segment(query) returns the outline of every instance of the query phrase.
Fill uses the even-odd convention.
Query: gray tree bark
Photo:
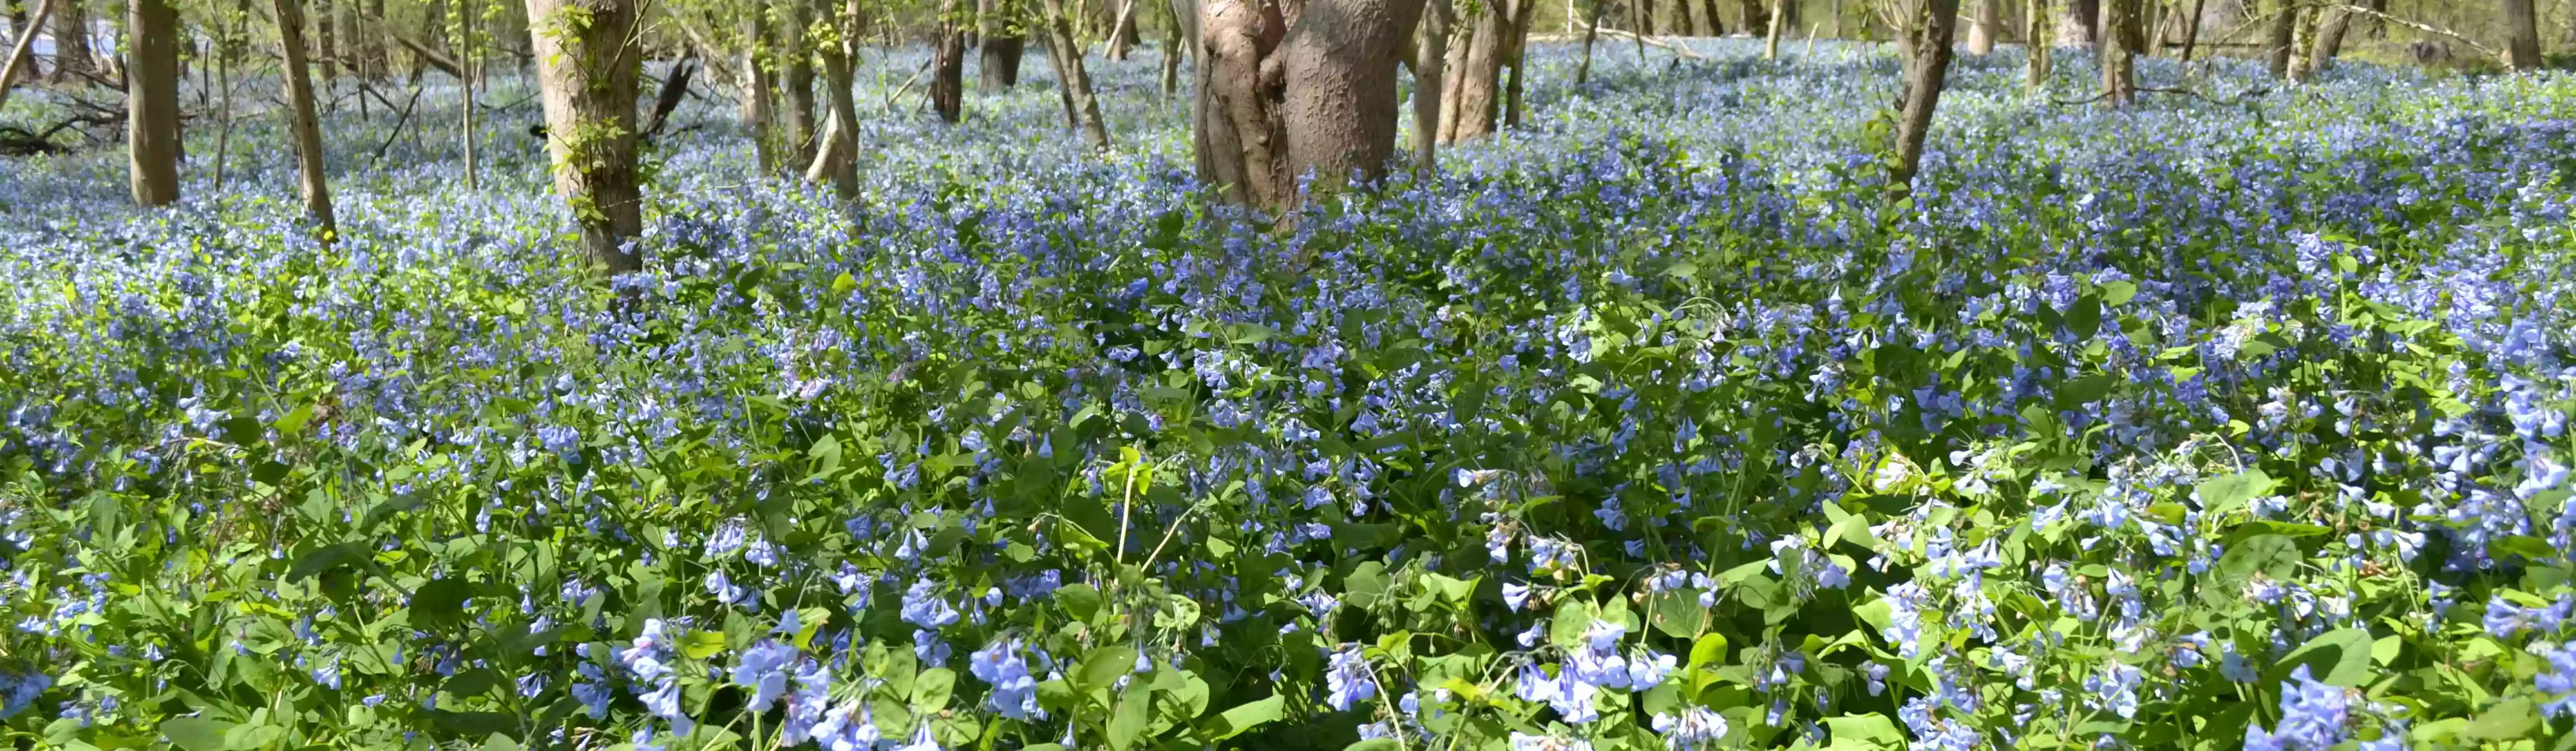
[[[739,24],[744,49],[738,84],[742,88],[741,118],[753,141],[757,167],[764,176],[776,172],[779,167],[778,144],[772,125],[774,117],[774,76],[768,64],[775,57],[774,38],[770,24],[764,22],[762,8],[755,6],[743,11]]]
[[[298,0],[272,0],[281,36],[280,52],[285,66],[282,72],[292,134],[296,142],[299,188],[308,215],[328,235],[336,231],[335,217],[329,194],[313,89],[309,77],[302,29],[304,25],[303,12]]]
[[[89,22],[88,15],[79,0],[62,0],[62,4],[53,15],[52,37],[54,41],[54,56],[53,67],[48,74],[48,80],[58,82],[97,73],[96,62],[90,43],[88,30]]]
[[[777,5],[780,17],[781,34],[780,38],[781,60],[779,77],[784,96],[783,126],[787,153],[801,154],[817,145],[817,105],[814,97],[815,73],[812,61],[817,50],[808,39],[807,30],[812,20],[812,0],[781,0]]]
[[[2294,37],[2302,5],[2296,0],[2273,0],[2269,5],[2272,16],[2267,30],[2268,34],[2265,49],[2269,63],[2269,73],[2274,79],[2288,79],[2290,75],[2290,62],[2293,55]]]
[[[1020,21],[1013,12],[1015,7],[1010,0],[979,0],[978,26],[979,70],[979,89],[989,92],[1016,86],[1019,67],[1024,56],[1026,39],[1019,26]]]
[[[2134,98],[2135,85],[2133,49],[2121,38],[2124,34],[2105,34],[2099,50],[2103,100],[2111,107],[2127,106]],[[2128,28],[2138,14],[2137,0],[2102,0],[2106,27],[2115,30]]]
[[[1447,49],[1449,57],[1444,63],[1444,90],[1440,98],[1442,120],[1439,136],[1440,142],[1454,144],[1476,140],[1493,132],[1500,100],[1501,73],[1512,35],[1512,16],[1518,6],[1529,4],[1535,0],[1488,0],[1476,15],[1462,23],[1465,44]]]
[[[2324,16],[2309,52],[2308,71],[2312,74],[2322,72],[2331,67],[2339,53],[2340,46],[2347,35],[2353,15],[2339,8],[2330,8],[2323,11]]]
[[[2529,71],[2539,68],[2543,61],[2542,50],[2533,0],[2502,0],[2505,25],[2508,39],[2506,50],[2508,62],[2515,70]]]
[[[178,13],[166,0],[128,0],[128,15],[127,115],[130,189],[137,205],[148,208],[175,202],[180,196],[177,169],[180,131],[179,126]]]
[[[942,0],[939,17],[934,27],[933,54],[933,74],[928,92],[933,109],[944,122],[955,123],[962,118],[963,62],[965,50],[964,28],[959,22],[960,9],[958,0]]]
[[[1904,200],[1912,195],[1911,181],[1919,171],[1922,156],[1939,99],[1945,87],[1960,0],[1924,0],[1907,31],[1909,54],[1905,66],[1903,87],[1896,108],[1898,115],[1895,158],[1890,161],[1888,190],[1892,200]]]
[[[1455,14],[1451,0],[1429,0],[1427,11],[1422,17],[1418,33],[1413,66],[1415,81],[1413,106],[1414,112],[1413,147],[1417,169],[1426,179],[1437,173],[1437,149],[1441,129],[1447,81],[1446,57]]]
[[[2002,26],[2001,13],[2002,5],[2009,0],[1977,0],[1977,11],[1969,33],[1968,46],[1970,53],[1982,56],[1992,53]]]
[[[641,29],[635,0],[526,0],[547,128],[555,189],[571,203],[585,250],[612,275],[641,269],[640,258],[624,245],[642,232],[640,186],[636,168],[637,129],[635,114],[641,52],[627,44]]]
[[[1196,134],[1200,174],[1209,184],[1223,186],[1230,198],[1278,209],[1295,205],[1298,179],[1311,174],[1317,192],[1341,188],[1353,175],[1365,180],[1382,177],[1394,150],[1401,108],[1395,74],[1423,8],[1423,0],[1309,0],[1301,8],[1287,9],[1259,0],[1203,0],[1199,13],[1203,49]]]
[[[22,5],[13,7],[12,29],[16,31],[16,39],[12,44],[5,64],[0,64],[0,106],[4,106],[10,89],[16,84],[33,76],[34,59],[31,52],[37,29],[51,12],[56,0],[42,0],[34,14],[33,21],[27,16]]]

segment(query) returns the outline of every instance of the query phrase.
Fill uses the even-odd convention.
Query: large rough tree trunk
[[[1294,14],[1259,0],[1204,0],[1199,11],[1203,57],[1196,143],[1202,179],[1228,189],[1230,197],[1280,209],[1297,201],[1296,180],[1310,174],[1316,191],[1335,190],[1355,174],[1364,180],[1382,176],[1393,153],[1401,109],[1395,75],[1409,34],[1423,9],[1423,0],[1309,0]]]
[[[2298,0],[2273,0],[2269,5],[2271,15],[2265,49],[2269,64],[2269,73],[2275,79],[2287,79],[2290,75],[2290,62],[2293,55],[2294,36],[2302,6]]]
[[[1443,121],[1440,130],[1440,142],[1453,144],[1475,140],[1493,132],[1500,98],[1501,73],[1512,37],[1511,24],[1515,6],[1530,4],[1536,0],[1493,0],[1483,4],[1479,12],[1463,24],[1466,40],[1463,46],[1451,49],[1445,66],[1443,82],[1446,87],[1441,99]]]
[[[760,8],[755,6],[742,12],[739,25],[744,47],[738,85],[742,88],[741,119],[754,144],[757,168],[764,176],[776,172],[780,164],[777,139],[772,127],[775,83],[768,63],[775,57],[774,38]]]
[[[1060,0],[1045,0],[1047,16],[1046,25],[1050,58],[1059,79],[1060,89],[1070,114],[1076,119],[1088,143],[1095,151],[1106,152],[1112,148],[1085,64],[1084,53],[1073,30],[1071,20]]]
[[[305,22],[299,0],[274,0],[273,6],[281,36],[281,57],[284,63],[283,77],[292,133],[296,143],[299,187],[308,214],[328,236],[335,231],[334,212],[328,190],[313,88],[309,79],[302,29]]]
[[[640,258],[625,245],[642,230],[640,187],[636,166],[635,104],[642,51],[627,45],[641,30],[635,0],[527,0],[532,46],[536,57],[555,188],[572,204],[585,250],[613,275],[641,269]]]
[[[815,158],[806,171],[806,180],[830,182],[839,198],[850,200],[858,197],[856,119],[853,61],[861,29],[859,0],[845,0],[836,21],[840,43],[821,45],[821,56],[826,79],[828,120],[819,136]]]
[[[47,80],[58,82],[94,75],[96,71],[95,57],[90,45],[88,32],[89,20],[87,12],[79,0],[62,0],[63,4],[53,15],[52,37],[54,41],[54,61]]]
[[[1026,39],[1013,12],[1014,6],[1010,0],[979,0],[978,26],[979,70],[979,89],[990,92],[1015,86],[1018,80],[1018,71],[1025,52]]]
[[[62,0],[42,0],[31,21],[22,5],[13,6],[12,29],[17,33],[5,63],[0,63],[0,105],[5,105],[9,90],[16,84],[34,76],[33,43],[37,35],[37,29],[50,14],[55,4]]]
[[[940,16],[935,25],[933,72],[929,92],[931,105],[943,122],[956,123],[962,118],[963,62],[965,50],[964,28],[958,21],[960,11],[957,0],[942,0]]]
[[[1993,52],[2001,27],[2001,7],[2007,0],[1974,0],[1977,4],[1976,14],[1969,33],[1968,46],[1970,53],[1982,56]]]
[[[812,20],[812,0],[783,0],[777,4],[781,26],[781,51],[780,82],[784,96],[783,126],[788,153],[801,154],[817,146],[818,140],[816,115],[817,107],[814,96],[815,76],[812,60],[816,51],[808,39],[807,30]]]
[[[179,119],[178,22],[177,11],[164,0],[127,0],[130,61],[127,65],[129,173],[132,196],[137,205],[151,209],[179,199],[177,164],[179,153]]]
[[[2502,0],[2504,20],[2508,39],[2506,50],[2508,62],[2514,69],[2527,71],[2536,69],[2542,64],[2542,51],[2536,14],[2533,0]]]
[[[2133,50],[2119,37],[2123,34],[2106,34],[2099,48],[2103,100],[2111,107],[2127,106],[2134,97],[2135,84]],[[2138,12],[2136,0],[2103,0],[2106,27],[2115,30],[2127,28]]]
[[[1905,64],[1903,88],[1896,106],[1897,114],[1896,152],[1889,164],[1888,190],[1892,200],[1904,200],[1912,195],[1911,181],[1919,171],[1923,153],[1939,98],[1944,90],[1960,0],[1923,0],[1907,32],[1909,54]]]
[[[2308,70],[2312,75],[2324,71],[2332,66],[2352,22],[2352,14],[2340,8],[2329,8],[2323,11],[2324,16],[2309,52]]]

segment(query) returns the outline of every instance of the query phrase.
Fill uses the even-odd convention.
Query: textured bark
[[[1974,0],[1977,4],[1977,9],[1968,39],[1969,53],[1983,56],[1993,52],[2001,25],[2001,6],[2006,0]]]
[[[16,38],[10,46],[10,52],[5,64],[0,64],[0,106],[4,106],[10,89],[22,80],[32,77],[34,61],[31,52],[37,29],[50,14],[55,3],[62,0],[41,0],[31,21],[21,6],[16,9],[11,28],[16,31]]]
[[[52,16],[53,23],[51,36],[54,41],[54,62],[47,79],[56,82],[97,74],[97,68],[88,33],[89,20],[88,15],[80,0],[61,0],[62,4]]]
[[[1401,106],[1395,75],[1408,46],[1404,43],[1423,10],[1423,0],[1309,0],[1293,15],[1260,0],[1204,0],[1200,12],[1203,59],[1196,132],[1202,179],[1227,189],[1229,197],[1277,208],[1294,204],[1296,180],[1310,175],[1317,192],[1337,189],[1353,176],[1366,180],[1381,177],[1394,151]]]
[[[312,85],[308,78],[302,33],[303,15],[298,0],[272,0],[281,35],[281,56],[284,62],[283,78],[292,134],[296,143],[299,189],[308,214],[327,234],[335,231],[335,219],[324,170],[325,166]]]
[[[1437,153],[1446,88],[1448,44],[1455,18],[1452,0],[1429,0],[1418,30],[1413,68],[1415,78],[1413,147],[1417,168],[1426,178],[1437,173]]]
[[[963,60],[965,51],[964,28],[957,20],[960,12],[958,0],[943,0],[933,42],[933,72],[929,92],[932,108],[944,122],[955,123],[962,118]]]
[[[1019,27],[1019,19],[1013,15],[1014,5],[1008,0],[980,0],[978,18],[979,90],[990,92],[1016,86],[1020,65],[1025,53],[1026,39]]]
[[[1106,152],[1112,148],[1085,64],[1084,55],[1073,31],[1070,17],[1065,11],[1060,0],[1045,0],[1047,15],[1046,24],[1051,61],[1059,78],[1060,88],[1071,115],[1077,120],[1086,140],[1095,151]]]
[[[2324,10],[2324,18],[2309,51],[2308,71],[2312,74],[2326,70],[2332,66],[2352,21],[2352,14],[2337,7]]]
[[[1503,120],[1505,127],[1518,127],[1521,121],[1523,84],[1523,62],[1527,46],[1527,37],[1534,20],[1534,11],[1543,0],[1515,0],[1510,27],[1510,34],[1504,63],[1509,74],[1504,89]]]
[[[2542,64],[2542,50],[2533,0],[2502,0],[2504,20],[2508,39],[2506,50],[2508,62],[2515,70],[2536,70]]]
[[[2135,85],[2133,51],[2119,39],[2119,34],[2107,35],[2099,47],[2103,100],[2111,107],[2127,106],[2134,97]],[[2103,0],[2106,27],[2114,30],[2126,27],[2137,14],[2137,0]]]
[[[806,180],[830,183],[839,197],[845,200],[855,199],[859,193],[856,172],[857,149],[853,60],[861,29],[859,0],[845,0],[835,20],[841,43],[820,46],[824,71],[828,120],[817,139],[816,157],[806,170]]]
[[[784,107],[781,114],[787,152],[801,154],[817,145],[817,104],[814,96],[815,74],[812,61],[817,51],[809,41],[806,32],[812,20],[812,0],[781,0],[777,6],[781,20],[780,35],[781,62],[779,75]]]
[[[1510,26],[1515,6],[1531,4],[1531,0],[1488,0],[1478,14],[1462,23],[1466,40],[1462,48],[1452,50],[1444,82],[1446,89],[1442,97],[1443,119],[1440,134],[1442,143],[1456,144],[1481,138],[1493,132],[1500,102],[1501,73],[1512,37]]]
[[[624,245],[641,232],[640,184],[636,169],[637,131],[635,113],[641,52],[626,46],[640,26],[635,0],[527,0],[532,44],[536,57],[555,188],[572,204],[585,250],[612,274],[639,270],[641,260]]]
[[[775,105],[773,93],[775,87],[774,76],[768,64],[774,56],[774,36],[758,5],[742,12],[739,23],[744,45],[737,85],[741,88],[741,118],[744,127],[753,140],[757,167],[764,175],[774,173],[780,166],[777,137],[773,127]]]
[[[2269,61],[2269,74],[2276,79],[2285,79],[2289,77],[2295,31],[2301,7],[2298,0],[2273,0],[2269,5],[2271,16],[2265,50]]]
[[[1286,135],[1281,111],[1282,67],[1273,61],[1289,25],[1277,6],[1257,0],[1199,0],[1197,11],[1201,36],[1194,120],[1194,143],[1199,173],[1204,182],[1217,187],[1233,202],[1276,207],[1286,205],[1294,193],[1285,168]]]
[[[2048,31],[2051,24],[2051,7],[2053,0],[2028,0],[2025,31],[2028,41],[2029,53],[2026,62],[2026,89],[2033,95],[2040,94],[2051,71],[2053,46],[2049,41]]]
[[[1889,191],[1892,199],[1901,200],[1911,196],[1911,181],[1918,172],[1934,113],[1946,82],[1946,73],[1952,54],[1952,43],[1960,0],[1924,0],[1907,33],[1911,41],[1909,57],[1905,65],[1904,86],[1896,107],[1898,114],[1895,157],[1889,164]]]
[[[177,60],[178,12],[164,0],[128,0],[127,45],[129,49],[127,118],[130,188],[136,204],[150,209],[179,199],[177,164],[179,153],[179,74]]]

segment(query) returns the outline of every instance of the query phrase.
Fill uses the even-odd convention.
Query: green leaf
[[[925,712],[936,712],[946,708],[952,693],[956,676],[952,670],[945,668],[933,668],[916,675],[911,690],[911,703],[915,709]]]
[[[1384,565],[1376,561],[1366,561],[1355,567],[1352,572],[1343,578],[1344,593],[1342,598],[1345,603],[1363,610],[1373,609],[1386,600],[1389,583],[1384,571]]]
[[[1396,751],[1400,750],[1400,745],[1394,738],[1377,738],[1355,742],[1345,747],[1343,751]]]
[[[692,659],[706,659],[724,650],[727,642],[725,635],[721,631],[711,630],[700,630],[687,633],[680,641],[681,651]]]
[[[1148,691],[1131,689],[1118,702],[1107,727],[1108,744],[1112,751],[1123,751],[1133,747],[1146,734],[1151,718],[1150,711],[1151,695]]]
[[[2527,697],[2516,697],[2499,703],[2480,713],[2460,734],[2464,738],[2503,741],[2525,738],[2541,725],[2532,700]]]
[[[314,550],[299,557],[284,579],[288,582],[300,581],[352,563],[369,559],[372,554],[370,547],[357,543],[343,543]]]
[[[458,576],[430,581],[416,590],[409,606],[413,621],[428,629],[461,622],[467,617],[465,603],[476,593],[477,587]]]
[[[194,717],[181,717],[164,721],[159,728],[162,734],[168,738],[173,746],[184,751],[226,751],[226,733],[236,726],[232,723]]]
[[[222,747],[235,751],[247,751],[264,748],[287,736],[287,729],[282,727],[264,724],[245,724],[231,727],[225,733]]]
[[[1880,714],[1864,714],[1826,718],[1825,723],[1831,732],[1832,740],[1827,748],[1831,751],[1874,751],[1878,749],[1899,748],[1907,745],[1906,737],[1889,718]]]
[[[1224,711],[1208,725],[1207,732],[1210,740],[1222,740],[1230,738],[1262,725],[1284,719],[1286,704],[1283,696],[1275,694],[1269,697],[1239,705]]]
[[[2372,678],[2371,658],[2375,642],[2366,628],[2349,627],[2328,632],[2312,639],[2282,658],[2267,677],[2267,682],[2277,682],[2287,678],[2294,669],[2302,665],[2308,666],[2312,678],[2331,685],[2350,688],[2362,686]]]
[[[1100,610],[1103,603],[1102,594],[1090,584],[1072,584],[1061,587],[1054,592],[1054,597],[1058,604],[1077,621],[1090,622]]]
[[[2277,482],[2257,467],[2238,473],[2205,481],[2198,485],[2195,492],[2205,512],[2214,514],[2227,512],[2242,507],[2254,499],[2269,494]]]
[[[1076,669],[1075,677],[1077,685],[1084,691],[1106,688],[1114,684],[1117,678],[1130,674],[1133,670],[1137,655],[1136,648],[1124,645],[1112,645],[1093,649],[1085,653]]]

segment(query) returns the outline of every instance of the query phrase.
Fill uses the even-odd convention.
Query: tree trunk
[[[2116,34],[2107,34],[2098,46],[2101,61],[2102,97],[2109,106],[2120,107],[2128,105],[2134,97],[2135,84],[2133,50]],[[2137,13],[2137,0],[2103,0],[2106,28],[2117,30],[2127,28]]]
[[[1162,94],[1167,100],[1177,95],[1178,89],[1180,63],[1183,56],[1184,43],[1180,24],[1176,22],[1168,26],[1168,32],[1161,55],[1159,83]]]
[[[34,77],[36,70],[32,49],[37,29],[50,17],[52,4],[49,0],[41,0],[34,17],[30,18],[25,0],[12,0],[9,5],[10,28],[16,37],[6,62],[0,64],[7,69],[5,74],[0,74],[0,98],[5,98],[6,88]]]
[[[381,80],[390,73],[389,49],[382,39],[385,29],[379,27],[370,29],[371,33],[362,35],[361,64],[362,70],[361,75],[371,81]],[[366,0],[365,15],[377,19],[385,18],[384,0]]]
[[[1968,47],[1971,54],[1983,56],[1993,52],[2001,23],[2001,5],[2008,0],[1975,0],[1977,4],[1977,11],[1969,33]]]
[[[2287,79],[2290,73],[2289,69],[2296,27],[2301,6],[2298,0],[2272,0],[2269,6],[2272,13],[2265,50],[2269,61],[2269,74],[2276,79]]]
[[[1787,0],[1773,0],[1773,9],[1767,16],[1767,28],[1765,39],[1764,60],[1776,60],[1783,31],[1786,21],[1785,15],[1780,6]],[[1955,9],[1958,0],[1950,0],[1950,5]]]
[[[742,13],[739,24],[744,43],[739,84],[742,90],[741,121],[753,142],[757,167],[762,175],[773,175],[779,168],[778,143],[772,127],[775,83],[768,64],[775,56],[771,26],[765,22],[760,8],[755,6]]]
[[[641,269],[640,258],[624,245],[642,232],[640,186],[636,168],[636,131],[635,114],[641,51],[627,46],[641,26],[635,0],[527,0],[547,131],[555,187],[573,206],[585,250],[612,275]]]
[[[1504,88],[1503,120],[1505,127],[1518,127],[1521,121],[1522,109],[1523,64],[1527,46],[1526,40],[1534,19],[1535,11],[1542,0],[1515,0],[1507,49],[1504,63],[1508,72],[1508,79]]]
[[[178,13],[164,0],[128,0],[127,44],[131,60],[127,63],[129,172],[132,197],[138,205],[149,209],[178,201],[179,112],[177,51]]]
[[[284,66],[282,71],[292,134],[295,141],[300,191],[309,217],[313,219],[327,237],[336,232],[334,213],[326,182],[325,167],[313,88],[309,79],[302,31],[304,24],[303,12],[298,0],[272,0],[281,36],[280,48]]]
[[[816,50],[809,44],[806,32],[812,20],[811,10],[813,0],[781,0],[778,7],[783,21],[781,31],[781,64],[780,82],[784,95],[784,134],[789,154],[802,154],[816,147],[819,141],[816,117],[814,58]]]
[[[2323,11],[2325,15],[2311,48],[2307,68],[2312,75],[2324,71],[2332,66],[2352,22],[2352,14],[2338,8],[2330,8]]]
[[[461,119],[464,179],[466,190],[471,191],[479,190],[479,167],[476,151],[476,98],[479,81],[476,62],[478,41],[476,37],[480,16],[471,0],[458,0],[458,30],[456,44],[458,62],[461,68],[459,80],[462,97]]]
[[[1413,147],[1417,169],[1426,180],[1437,173],[1437,144],[1439,140],[1447,72],[1446,61],[1450,32],[1455,20],[1455,12],[1451,0],[1429,0],[1419,26],[1413,69],[1415,79]]]
[[[1702,0],[1701,11],[1707,22],[1707,28],[1711,37],[1723,37],[1727,34],[1720,12],[1720,7],[1717,0]]]
[[[856,168],[857,148],[853,60],[861,30],[859,0],[845,0],[836,21],[840,43],[820,46],[825,78],[828,120],[817,140],[816,157],[805,173],[808,181],[828,181],[842,200],[854,200],[858,195]]]
[[[1114,18],[1108,38],[1106,58],[1115,61],[1123,61],[1127,59],[1130,51],[1135,42],[1135,12],[1136,0],[1118,0],[1118,10]]]
[[[2142,9],[2143,0],[2099,0],[2105,13],[2104,26],[2116,40],[2122,48],[2133,56],[2145,53],[2147,48],[2145,16]],[[2115,17],[2108,6],[2122,3],[2126,5]]]
[[[2026,89],[2034,97],[2042,92],[2050,72],[2054,44],[2050,37],[2052,0],[2028,0],[2024,27],[2027,40],[2028,54],[2026,62]]]
[[[314,53],[320,88],[326,94],[330,91],[337,74],[337,67],[335,57],[338,42],[337,25],[337,0],[319,0],[319,7],[311,19],[314,25],[316,34]],[[439,3],[445,0],[432,0]]]
[[[958,0],[942,0],[940,15],[935,27],[933,71],[929,92],[932,107],[943,122],[956,123],[962,118],[963,60],[965,51],[964,28],[956,21],[960,12]]]
[[[1026,38],[1019,28],[1020,21],[1011,14],[1014,8],[1010,0],[980,0],[978,17],[979,89],[990,92],[1016,86],[1020,64],[1024,55]]]
[[[12,28],[17,33],[5,63],[0,63],[0,109],[4,109],[9,90],[22,80],[33,77],[34,60],[31,52],[37,29],[50,14],[55,4],[64,0],[41,0],[32,20],[25,13],[23,6],[13,6]]]
[[[1946,82],[1946,74],[1952,53],[1951,48],[1960,0],[1925,0],[1908,32],[1910,54],[1905,66],[1903,89],[1896,107],[1898,114],[1895,157],[1889,164],[1889,190],[1892,200],[1903,200],[1911,196],[1911,181],[1918,172],[1934,113]]]
[[[1742,19],[1739,27],[1748,34],[1759,33],[1768,27],[1767,13],[1764,0],[1739,0]]]
[[[1632,0],[1634,12],[1636,17],[1634,30],[1642,34],[1651,36],[1657,34],[1657,24],[1654,12],[1654,0]]]
[[[1063,8],[1061,0],[1045,0],[1050,58],[1055,67],[1062,93],[1072,115],[1077,119],[1089,145],[1096,151],[1105,153],[1112,148],[1084,62],[1084,54],[1073,31],[1070,18]]]
[[[1694,36],[1698,29],[1698,23],[1689,0],[1675,0],[1672,30],[1682,36]]]
[[[2198,37],[2201,29],[2206,0],[2193,0],[2189,17],[2185,20],[2184,29],[2182,62],[2187,63],[2192,61],[2196,52]]]
[[[2539,68],[2543,60],[2536,13],[2533,0],[2503,0],[2503,12],[2508,41],[2506,50],[2509,64],[2516,70],[2528,71]]]
[[[1468,38],[1462,52],[1457,53],[1455,70],[1444,71],[1443,122],[1440,133],[1442,142],[1453,144],[1476,140],[1493,132],[1496,120],[1503,63],[1511,37],[1510,28],[1514,6],[1528,4],[1534,0],[1491,0],[1485,3],[1478,14],[1464,24]]]
[[[1311,175],[1316,192],[1334,190],[1355,174],[1364,180],[1381,177],[1394,150],[1401,110],[1395,76],[1407,35],[1423,10],[1421,0],[1311,0],[1293,17],[1241,0],[1204,0],[1200,11],[1203,57],[1196,141],[1202,179],[1227,188],[1230,197],[1275,208],[1290,207],[1297,199],[1296,180]]]
[[[1588,73],[1591,63],[1593,50],[1604,8],[1609,0],[1592,0],[1590,13],[1583,40],[1583,57],[1577,72],[1576,85],[1581,86],[1588,82]]]
[[[58,82],[76,79],[96,73],[95,58],[90,46],[88,30],[89,18],[80,0],[61,0],[62,4],[53,15],[54,62],[48,80]]]

